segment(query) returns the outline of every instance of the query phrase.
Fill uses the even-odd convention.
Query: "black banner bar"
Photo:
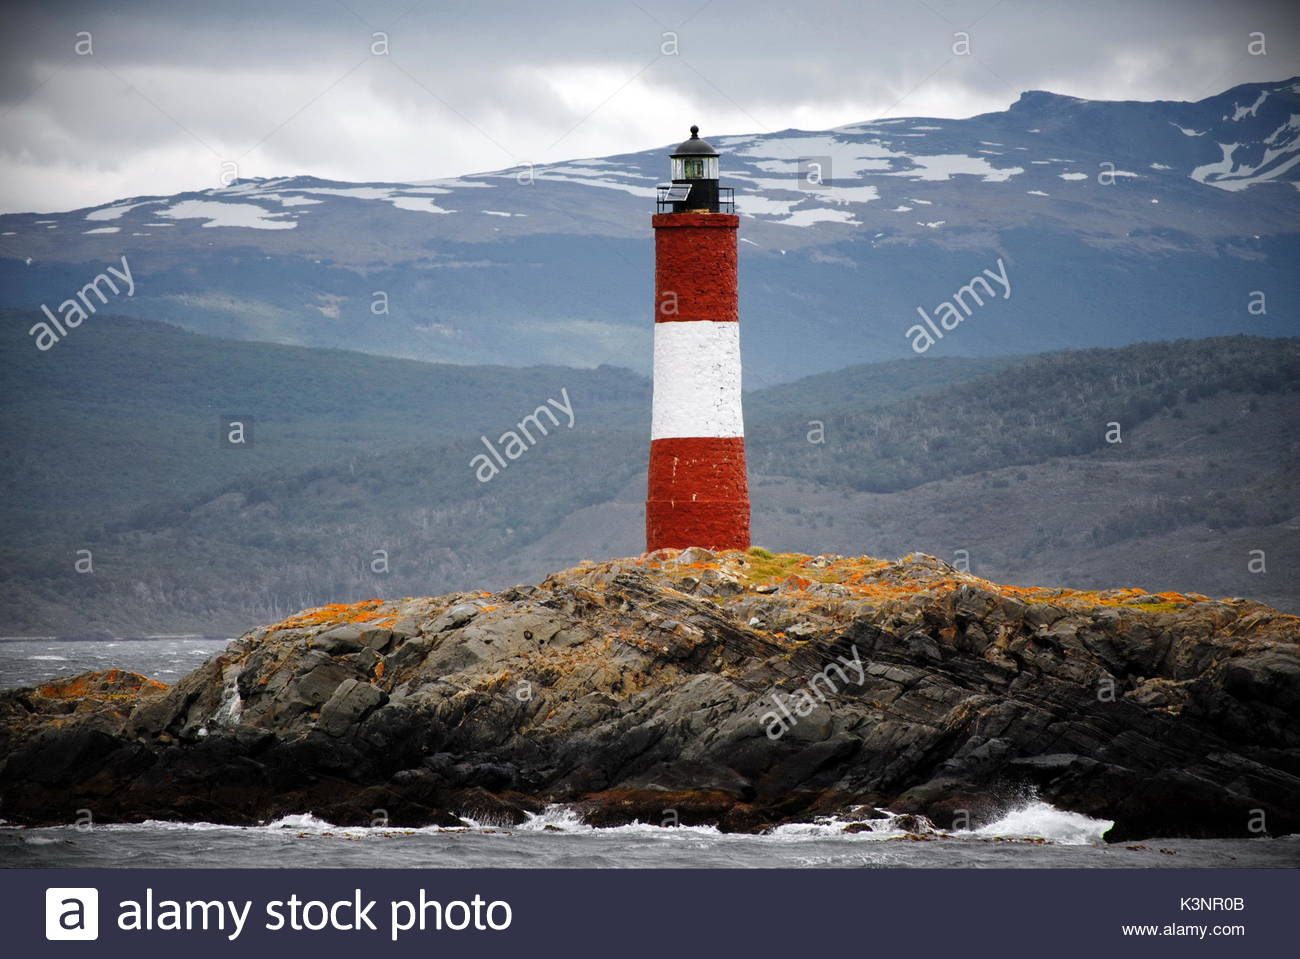
[[[808,957],[834,950],[838,955],[871,956],[898,949],[915,956],[963,955],[1084,956],[1290,955],[1294,952],[1300,873],[1292,870],[318,870],[0,870],[6,955],[46,955],[52,946],[61,954],[197,957],[271,954],[276,948],[310,949],[313,959],[379,949],[390,955],[544,956],[693,957],[701,954]],[[81,945],[53,945],[52,938],[66,938]]]

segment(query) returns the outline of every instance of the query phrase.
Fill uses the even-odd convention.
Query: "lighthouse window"
[[[703,178],[704,174],[704,162],[703,158],[687,158],[684,163],[684,178],[692,179]]]

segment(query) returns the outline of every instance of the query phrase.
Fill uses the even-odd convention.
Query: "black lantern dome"
[[[681,143],[671,155],[672,186],[660,188],[659,207],[661,212],[721,212],[721,193],[727,193],[727,205],[731,206],[730,189],[723,191],[719,189],[719,154],[708,141],[699,138],[699,127],[690,126],[691,137]]]
[[[680,144],[672,157],[707,156],[717,157],[719,153],[706,141],[698,137],[699,127],[694,125],[690,127],[691,137]]]

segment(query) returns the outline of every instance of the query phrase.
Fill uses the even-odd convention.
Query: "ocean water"
[[[56,677],[67,677],[87,671],[120,668],[139,673],[167,683],[173,683],[224,648],[231,640],[188,636],[169,636],[105,640],[62,640],[55,638],[20,639],[0,638],[0,689],[28,686]]]
[[[1100,838],[1112,823],[1060,810],[1030,796],[996,822],[975,830],[915,838],[890,819],[872,820],[870,832],[845,833],[843,821],[832,819],[783,826],[763,836],[724,834],[711,827],[665,827],[638,823],[609,829],[586,826],[573,810],[557,805],[517,826],[465,821],[463,828],[336,827],[306,811],[257,827],[161,822],[28,828],[0,823],[0,868],[128,867],[337,868],[437,868],[836,867],[843,868],[954,867],[977,868],[1300,868],[1300,836],[1221,840],[1157,839],[1109,845]],[[0,687],[15,687],[91,669],[126,668],[171,683],[223,648],[228,641],[185,637],[110,641],[0,640]]]
[[[913,839],[886,820],[877,820],[873,831],[845,834],[842,823],[831,820],[784,826],[765,836],[723,834],[710,827],[664,827],[640,824],[598,829],[584,825],[572,810],[556,806],[518,826],[492,826],[468,821],[464,828],[339,828],[306,813],[256,827],[148,822],[142,824],[24,828],[0,825],[0,866],[12,868],[126,867],[167,868],[649,868],[919,868],[1199,868],[1214,867],[1293,868],[1300,865],[1300,837],[1221,840],[1166,839],[1111,845],[1100,840],[1109,824],[1031,801],[997,822],[978,830],[929,839]]]

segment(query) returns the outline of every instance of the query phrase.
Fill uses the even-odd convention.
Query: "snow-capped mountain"
[[[1005,111],[965,119],[891,118],[832,129],[712,137],[741,214],[742,296],[747,375],[752,386],[915,350],[907,330],[1000,260],[1008,286],[933,343],[934,354],[1010,353],[1233,332],[1295,334],[1300,290],[1300,79],[1240,86],[1199,102],[1099,102],[1031,90]],[[303,176],[248,181],[169,197],[137,197],[82,211],[0,216],[3,305],[55,306],[124,254],[129,258],[137,290],[112,308],[222,335],[462,362],[648,366],[652,273],[650,217],[657,184],[666,179],[668,146],[632,154],[576,160],[419,183],[339,183]]]

